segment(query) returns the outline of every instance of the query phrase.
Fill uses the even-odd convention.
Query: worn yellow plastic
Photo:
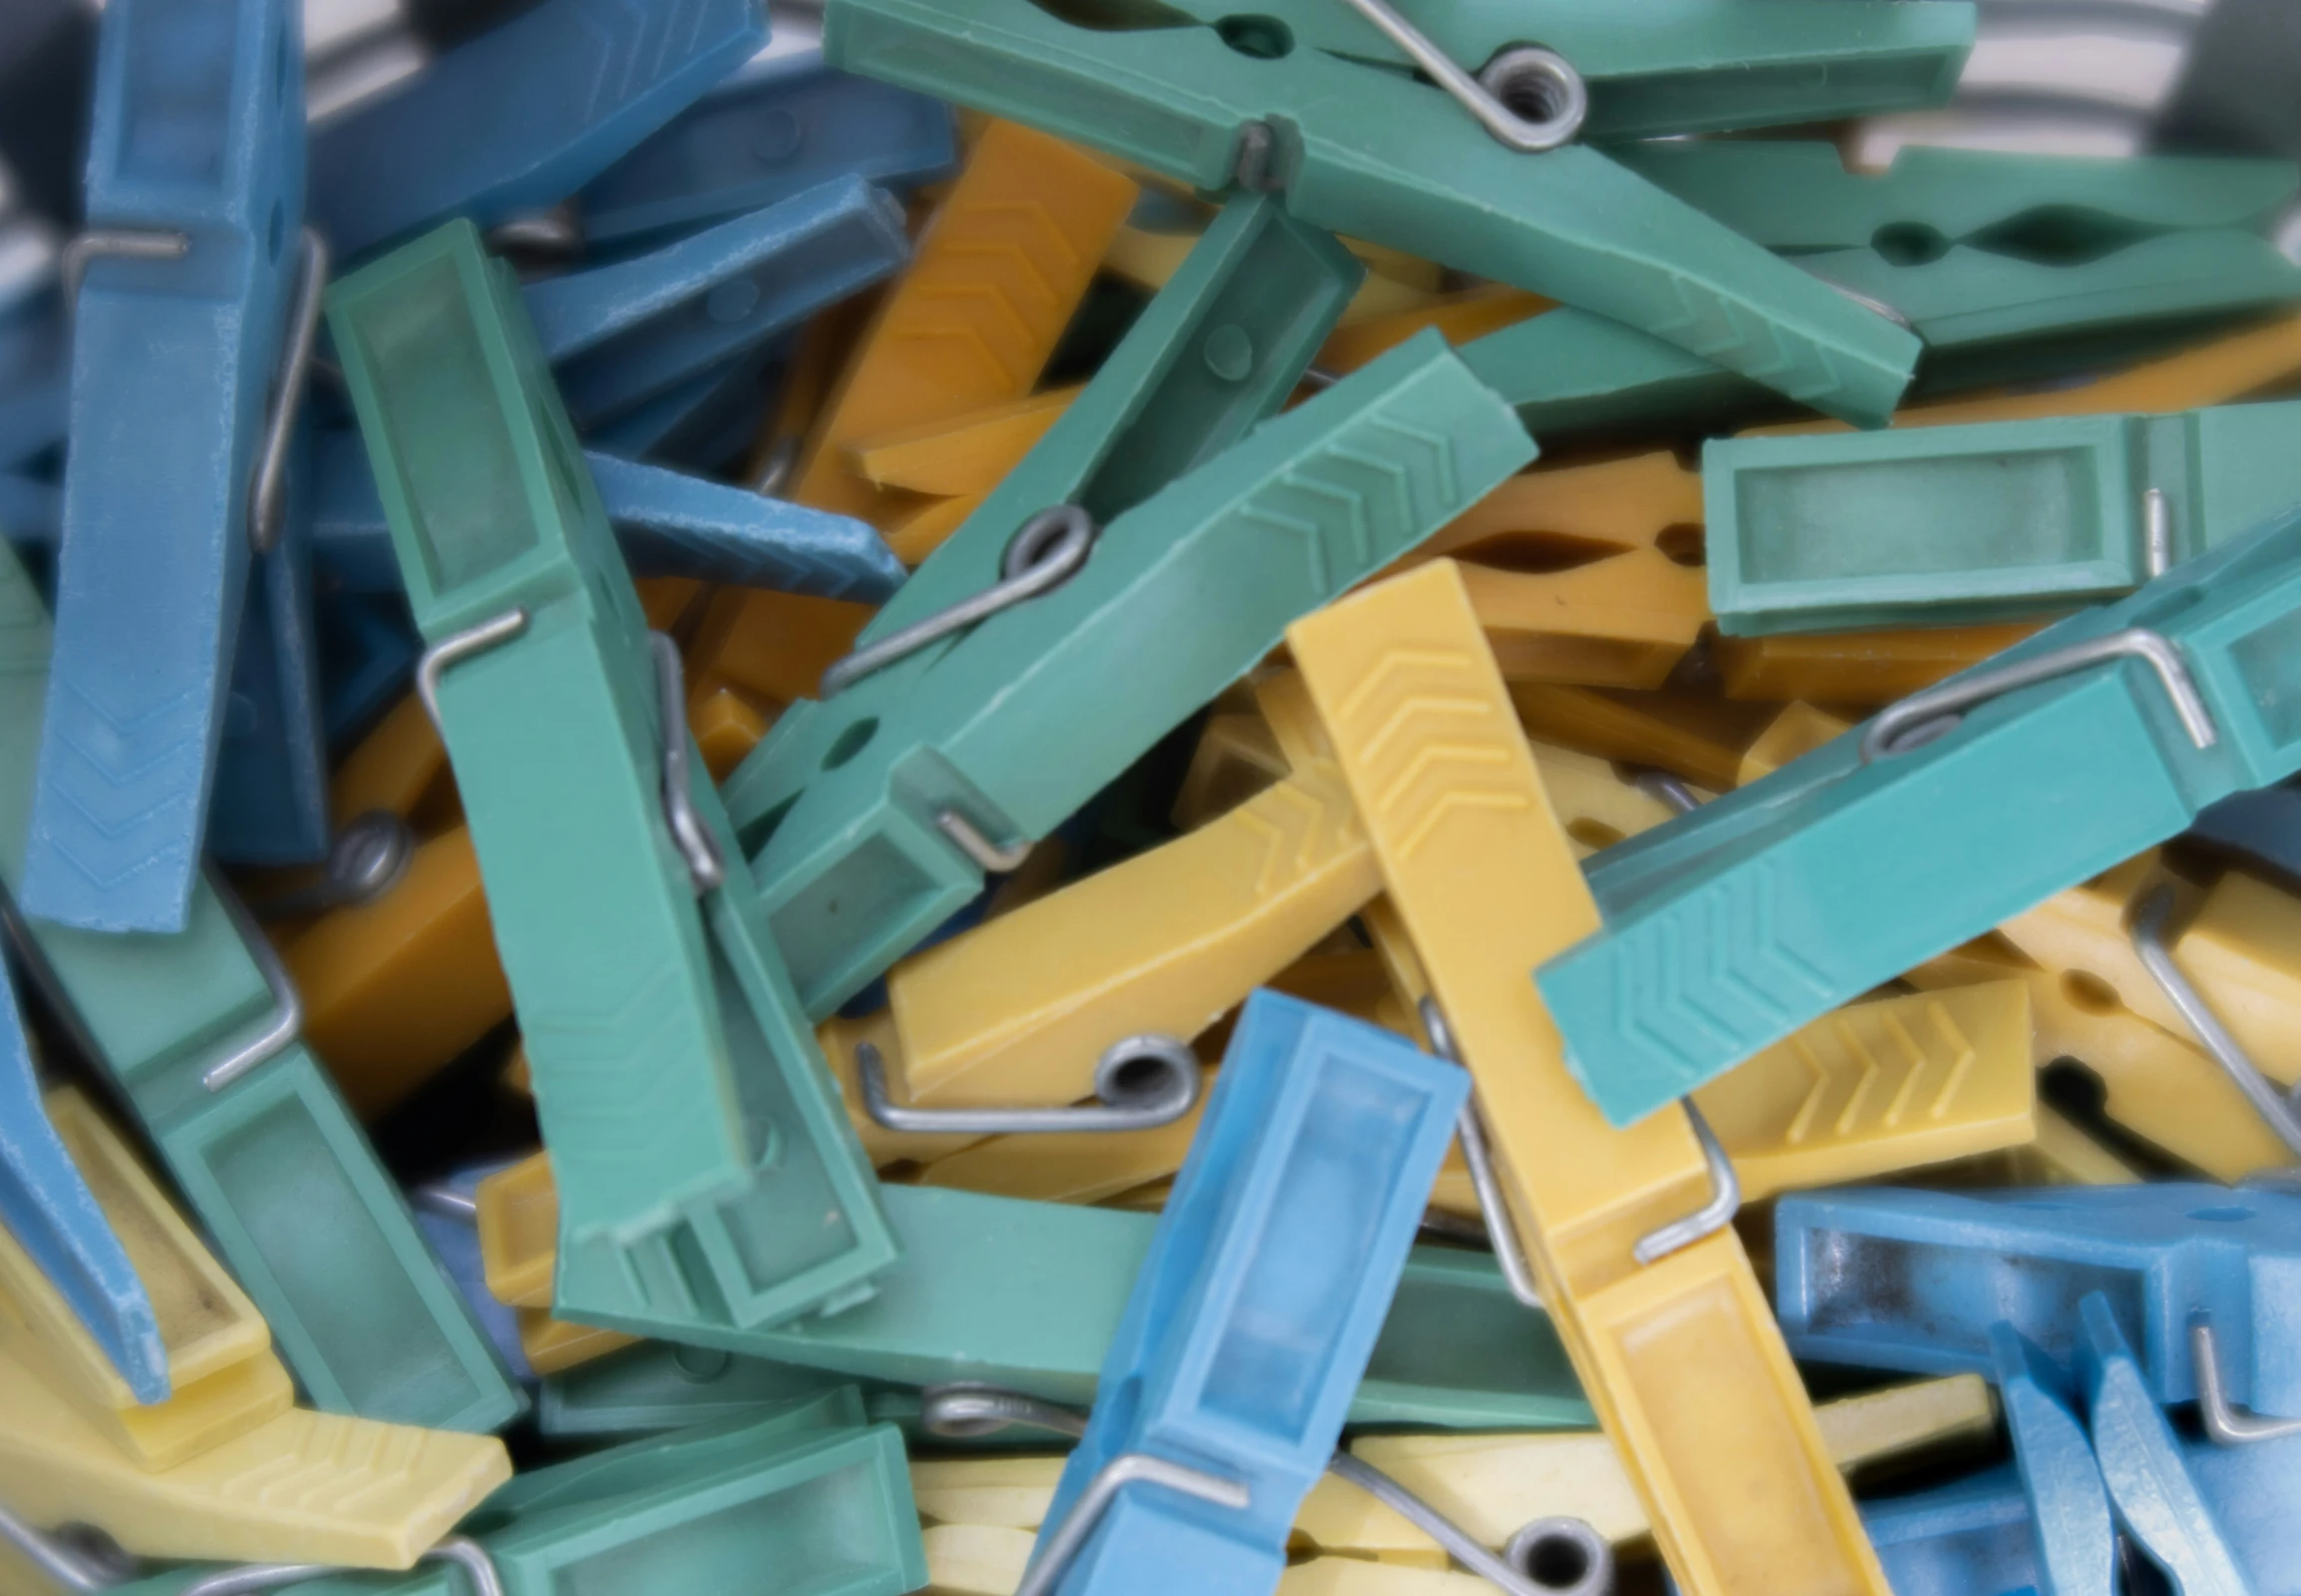
[[[469,829],[460,823],[417,844],[399,881],[367,903],[340,906],[319,917],[282,949],[283,958],[305,1007],[304,1038],[326,1065],[355,1112],[368,1119],[387,1111],[512,1013],[511,997],[498,957]]]
[[[1554,810],[1579,859],[1669,820],[1677,811],[1624,777],[1610,760],[1529,739],[1529,747]],[[1695,788],[1695,797],[1706,799],[1710,794]]]
[[[1290,1565],[1280,1579],[1275,1596],[1488,1596],[1493,1587],[1480,1577],[1440,1567],[1344,1556],[1321,1557]]]
[[[1851,723],[1805,702],[1787,704],[1743,755],[1738,775],[1738,787],[1748,785],[1824,745],[1851,729]]]
[[[1426,328],[1436,327],[1455,347],[1554,307],[1555,300],[1503,284],[1487,283],[1435,296],[1424,303],[1379,313],[1347,314],[1322,347],[1314,364],[1341,375],[1353,371]]]
[[[2029,984],[2033,1027],[2032,1058],[2039,1067],[2065,1057],[2082,1064],[2103,1084],[2105,1116],[2136,1137],[2216,1178],[2233,1182],[2256,1170],[2293,1165],[2295,1159],[2208,1055],[2125,1009],[2108,983],[2081,970],[2039,969],[2008,944],[1987,939],[1944,954],[1907,973],[1910,983],[1931,990],[2017,974]]]
[[[1193,1038],[1355,913],[1379,888],[1379,877],[1349,797],[1335,772],[1312,770],[1294,775],[1194,830],[904,960],[888,974],[888,995],[901,1050],[900,1073],[889,1059],[890,1088],[899,1099],[938,1106],[1066,1103],[1089,1096],[1095,1062],[1110,1044],[1146,1032]]]
[[[1346,245],[1372,267],[1343,312],[1340,324],[1345,326],[1425,309],[1434,303],[1437,276],[1423,264],[1397,253],[1345,239]],[[1152,293],[1163,287],[1198,241],[1196,233],[1155,232],[1127,226],[1115,234],[1102,265],[1112,275]],[[1423,276],[1422,283],[1402,279],[1401,273]]]
[[[722,689],[690,707],[690,727],[706,767],[715,782],[724,779],[756,748],[768,729],[768,719],[730,690]]]
[[[1657,768],[1715,793],[1734,784],[1744,749],[1759,729],[1751,716],[1737,713],[1738,708],[1669,693],[1648,693],[1625,696],[1601,690],[1547,683],[1511,682],[1508,691],[1526,736],[1634,766]]]
[[[966,1523],[929,1525],[923,1529],[921,1538],[928,1570],[928,1596],[1009,1596],[1018,1588],[1036,1538],[1032,1531]]]
[[[1529,573],[1464,563],[1461,575],[1504,680],[1625,688],[1658,689],[1699,637],[1710,616],[1705,577],[1700,570],[1681,566],[1655,550],[1640,548],[1564,571]]]
[[[869,605],[764,589],[724,588],[713,598],[691,648],[690,703],[699,703],[719,692],[736,690],[763,712],[816,694],[822,670],[853,648],[857,636],[874,611]]]
[[[1787,1191],[1862,1180],[2027,1142],[2036,1134],[2028,988],[2018,979],[2004,979],[1958,989],[1853,1003],[1807,1026],[1695,1092],[1694,1101],[1730,1154],[1747,1202]]]
[[[989,497],[985,492],[934,500],[890,520],[883,530],[889,548],[903,564],[916,567],[942,545]]]
[[[476,1220],[484,1283],[495,1300],[516,1308],[546,1309],[550,1306],[557,1247],[558,1203],[548,1152],[539,1152],[483,1179],[475,1186]]]
[[[543,1309],[521,1308],[515,1317],[522,1352],[536,1373],[547,1375],[563,1371],[635,1343],[640,1337],[616,1330],[557,1320]]]
[[[126,1457],[78,1410],[9,1349],[0,1351],[0,1499],[39,1528],[79,1522],[102,1529],[133,1554],[170,1559],[322,1563],[396,1569],[406,1567],[512,1473],[503,1443],[493,1436],[431,1430],[293,1408],[172,1467],[150,1472]]]
[[[1606,1435],[1597,1431],[1362,1436],[1349,1449],[1423,1497],[1480,1541],[1498,1550],[1520,1526],[1545,1516],[1578,1516],[1612,1542],[1634,1541],[1650,1530],[1644,1509]],[[1846,1472],[1944,1445],[1988,1443],[1995,1432],[1996,1402],[1985,1380],[1968,1374],[1897,1385],[1816,1405],[1815,1417],[1834,1463]],[[1436,1543],[1397,1512],[1339,1480],[1327,1479],[1316,1486],[1296,1519],[1298,1532],[1324,1550],[1375,1552],[1429,1549]]]
[[[854,441],[847,448],[852,467],[879,489],[899,489],[940,497],[984,494],[997,485],[1066,410],[1082,389],[1073,385],[992,403],[962,414],[898,428]]]
[[[2040,628],[2041,621],[1978,626],[1716,639],[1714,657],[1728,698],[1746,700],[1811,700],[1863,706],[1883,705],[1915,693],[2013,646]]]
[[[294,1400],[291,1380],[271,1347],[270,1331],[254,1306],[196,1235],[119,1136],[77,1090],[66,1086],[46,1094],[47,1114],[150,1297],[167,1356],[172,1393],[160,1402],[140,1405],[109,1357],[14,1236],[0,1227],[0,1344],[31,1369],[130,1465],[150,1470],[172,1467],[286,1413]]]
[[[1596,463],[1536,469],[1511,478],[1438,533],[1403,564],[1422,564],[1436,558],[1450,558],[1508,569],[1548,569],[1563,561],[1632,548],[1655,548],[1689,558],[1699,549],[1704,517],[1701,477],[1663,451]]]
[[[1192,829],[1229,810],[1287,776],[1289,767],[1259,713],[1227,712],[1219,709],[1208,717],[1177,793],[1171,815],[1178,828]]]
[[[2289,1086],[2301,1080],[2301,900],[2281,888],[2238,871],[2230,871],[2209,890],[2172,949],[2175,961],[2203,994],[2216,1015],[2266,1075]]]
[[[2118,1005],[2183,1041],[2194,1041],[2179,1012],[2145,968],[2132,944],[2127,924],[2141,895],[2163,887],[2175,893],[2174,922],[2181,923],[2197,905],[2197,888],[2165,868],[2153,848],[2076,887],[2064,889],[1999,926],[1999,933],[2035,964],[2078,978],[2071,985],[2078,996],[2100,1003],[2104,987]]]
[[[2036,1106],[2036,1136],[2027,1143],[1964,1161],[1930,1175],[1930,1184],[1952,1183],[1987,1188],[2137,1184],[2142,1174],[2083,1129],[2042,1102]]]
[[[1599,912],[1548,802],[1455,569],[1448,561],[1368,589],[1290,627],[1288,640],[1369,830],[1393,905],[1409,931],[1476,1087],[1513,1209],[1554,1326],[1639,1495],[1672,1573],[1691,1596],[1765,1592],[1768,1596],[1887,1595],[1889,1589],[1741,1244],[1729,1226],[1643,1267],[1631,1255],[1638,1237],[1701,1209],[1711,1194],[1702,1155],[1685,1114],[1667,1109],[1626,1130],[1610,1127],[1565,1070],[1559,1040],[1529,977],[1532,968],[1599,927]]]
[[[450,821],[460,813],[444,749],[419,700],[412,693],[396,704],[344,758],[331,778],[329,797],[332,821],[339,827],[366,812],[382,810],[414,822],[435,817]]]

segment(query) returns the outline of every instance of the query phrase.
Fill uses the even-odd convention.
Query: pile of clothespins
[[[2183,24],[2184,95],[2255,131],[2217,151],[2088,156],[1878,143],[1958,115],[1984,10],[1953,0],[838,0],[770,22],[762,0],[517,0],[326,74],[294,0],[28,0],[0,54],[0,1594],[430,1596],[2301,1596],[2301,125],[2291,0],[2230,0]]]

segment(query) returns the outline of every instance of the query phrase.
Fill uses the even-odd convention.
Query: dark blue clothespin
[[[562,202],[755,54],[768,40],[761,0],[548,0],[525,15],[444,55],[398,89],[356,108],[314,133],[311,158],[311,215],[343,260],[458,215],[485,226]]]
[[[285,524],[288,445],[325,271],[323,251],[300,231],[303,166],[300,10],[283,0],[241,0],[203,7],[121,0],[104,17],[87,188],[88,229],[64,253],[64,290],[74,319],[71,430],[57,594],[56,647],[21,902],[27,914],[93,930],[182,930],[198,865],[252,553],[270,555]]]

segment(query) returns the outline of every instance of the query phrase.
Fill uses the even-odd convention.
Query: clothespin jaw
[[[1872,422],[1882,420],[1906,384],[1918,349],[1914,336],[1647,186],[1586,145],[1528,155],[1500,146],[1437,89],[1248,27],[1100,31],[1061,19],[1025,0],[843,0],[827,12],[826,59],[888,81],[924,87],[1146,165],[1170,177],[1216,193],[1236,185],[1282,192],[1300,220],[1412,252],[1614,318],[1830,412]],[[1537,211],[1545,218],[1539,238],[1515,220]]]

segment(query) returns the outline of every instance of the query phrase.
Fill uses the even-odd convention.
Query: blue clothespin
[[[75,315],[71,422],[52,678],[21,904],[28,914],[90,929],[176,931],[185,925],[205,824],[251,553],[275,547],[282,521],[288,445],[324,274],[323,253],[299,236],[303,172],[300,10],[280,0],[243,0],[197,8],[124,0],[103,17],[87,195],[88,230],[66,250],[65,286]]]
[[[2002,1322],[1990,1328],[1989,1337],[1994,1369],[2023,1488],[2029,1501],[2041,1596],[2111,1596],[2117,1547],[2107,1493],[2087,1435],[2069,1406],[2072,1397],[2067,1376],[2013,1327]]]
[[[2261,1596],[2240,1569],[2230,1543],[2185,1464],[2183,1453],[2123,1332],[2107,1296],[2095,1291],[2078,1304],[2077,1366],[2086,1401],[2094,1449],[2120,1522],[2153,1560],[2170,1574],[2182,1596]]]
[[[579,199],[583,230],[590,247],[627,246],[670,232],[702,226],[781,201],[835,177],[851,174],[880,186],[905,187],[947,176],[956,161],[951,113],[946,102],[826,67],[819,52],[810,51],[747,70],[688,109],[585,187]]]
[[[2201,1182],[1968,1195],[1919,1190],[1849,1190],[1789,1196],[1776,1209],[1777,1309],[1790,1347],[1801,1358],[1928,1373],[1993,1370],[1992,1326],[2003,1320],[2055,1360],[2066,1361],[2079,1349],[2075,1304],[2088,1293],[2106,1292],[2126,1334],[2139,1345],[2152,1399],[2166,1403],[2196,1400],[2200,1390],[2189,1326],[2200,1316],[2215,1339],[2221,1384],[2233,1401],[2270,1414],[2301,1418],[2301,1340],[2291,1330],[2301,1313],[2301,1198],[2251,1188],[2234,1192]]]
[[[1862,1520],[1895,1596],[1998,1596],[2041,1590],[2043,1575],[2037,1563],[2030,1505],[2021,1482],[2011,1468],[1996,1468],[1940,1488],[1862,1504]]]
[[[47,1278],[112,1361],[140,1403],[165,1400],[172,1392],[168,1357],[150,1299],[119,1240],[45,1112],[6,966],[0,963],[0,1222]]]
[[[2301,1521],[2301,1435],[2250,1443],[2229,1444],[2212,1440],[2183,1442],[2185,1467],[2239,1565],[2261,1596],[2288,1596],[2301,1589],[2301,1535],[2294,1532]]]
[[[825,306],[886,277],[908,259],[909,248],[899,205],[859,178],[846,176],[635,259],[530,284],[522,291],[540,341],[578,429],[587,431],[790,328]]]
[[[1294,1513],[1332,1454],[1467,1092],[1468,1076],[1379,1029],[1266,989],[1251,996],[1102,1369],[1096,1408],[1059,1481],[1023,1592],[1103,1596],[1178,1590],[1225,1593],[1272,1589],[1283,1570]]]
[[[686,380],[591,433],[588,441],[596,448],[617,457],[709,472],[748,450],[760,434],[771,403],[778,393],[796,341],[788,333],[736,360],[725,362]],[[780,478],[761,489],[772,493]]]
[[[681,576],[867,603],[882,602],[901,582],[904,570],[874,528],[853,518],[819,511],[735,487],[587,450],[584,456],[635,576]],[[360,438],[354,433],[330,433],[320,443],[313,555],[324,582],[337,591],[398,594],[402,585],[380,498]]]
[[[342,260],[460,214],[484,227],[565,200],[760,50],[767,40],[765,9],[757,0],[547,0],[543,5],[441,57],[395,91],[360,106],[314,133],[311,155],[312,218]]]
[[[486,1287],[484,1265],[476,1224],[476,1188],[480,1181],[511,1166],[511,1159],[468,1165],[445,1177],[413,1189],[406,1194],[417,1227],[512,1377],[526,1384],[537,1379],[520,1341],[515,1309],[497,1300]]]
[[[323,729],[329,749],[340,752],[348,747],[407,689],[423,647],[401,593],[321,592],[315,595],[314,608],[320,624],[320,659]]]
[[[0,536],[17,545],[20,554],[36,548],[52,558],[56,543],[61,534],[62,496],[60,488],[37,477],[0,470]]]
[[[1589,874],[1606,927],[1542,966],[1534,976],[1577,1078],[1613,1124],[1628,1125],[1863,992],[2185,828],[2206,803],[2301,772],[2301,723],[2284,709],[2295,681],[2287,629],[2301,628],[2301,513],[2291,513],[2221,549],[2183,562],[2121,601],[2082,612],[1902,703],[1773,775],[1605,852]]]

